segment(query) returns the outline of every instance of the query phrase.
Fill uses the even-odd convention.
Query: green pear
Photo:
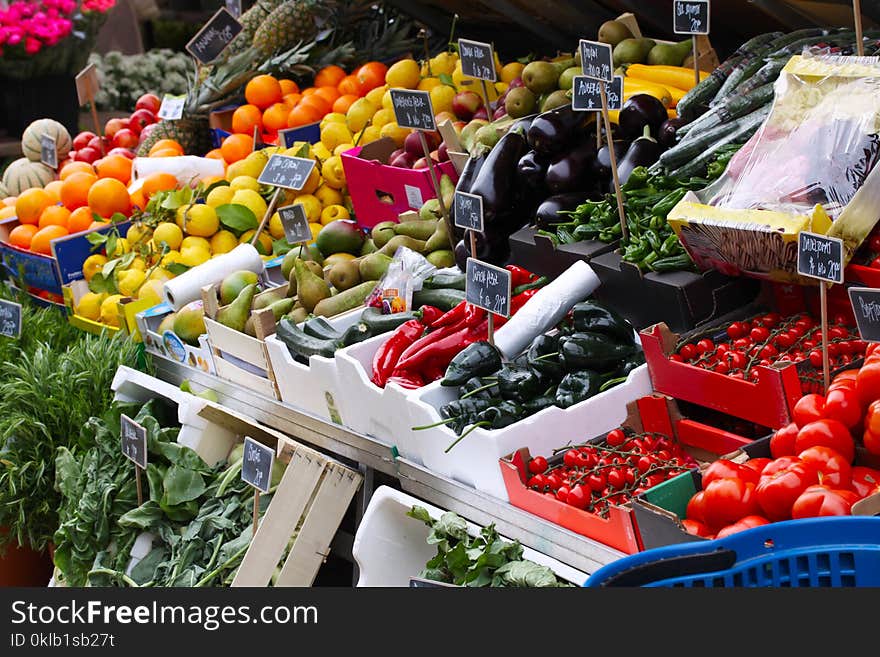
[[[331,297],[330,288],[323,278],[319,277],[307,267],[302,260],[296,260],[295,267],[298,299],[307,312],[311,313],[315,306],[322,300]]]
[[[251,284],[244,287],[232,303],[220,309],[215,317],[216,321],[230,328],[240,332],[244,332],[245,327],[253,300],[256,293],[256,284]]]
[[[359,272],[362,280],[380,280],[385,274],[393,258],[381,253],[375,253],[367,256],[362,259],[359,264]]]
[[[435,230],[427,240],[425,247],[425,253],[430,253],[434,251],[450,249],[453,246],[450,241],[449,232],[446,220],[441,219],[436,222]]]
[[[252,310],[259,310],[268,307],[277,301],[285,298],[285,295],[280,290],[276,289],[274,290],[270,290],[256,296],[253,301]]]
[[[294,304],[294,300],[289,298],[284,298],[276,301],[269,305],[268,307],[273,313],[274,318],[276,322],[293,309]]]
[[[390,221],[385,221],[377,224],[372,228],[371,237],[377,249],[381,249],[389,240],[395,236],[394,227],[396,226],[396,222]]]

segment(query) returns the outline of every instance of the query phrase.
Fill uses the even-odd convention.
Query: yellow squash
[[[632,64],[626,68],[626,76],[667,86],[671,86],[688,91],[695,86],[694,72],[692,68],[661,65]],[[700,70],[700,77],[701,81],[710,75]]]
[[[628,76],[624,78],[623,91],[623,100],[625,101],[632,96],[638,94],[645,94],[650,95],[660,100],[664,107],[670,107],[673,100],[672,95],[665,86],[648,81],[634,78]]]

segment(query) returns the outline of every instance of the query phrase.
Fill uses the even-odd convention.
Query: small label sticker
[[[799,275],[839,284],[843,282],[843,241],[838,238],[828,237],[824,235],[801,231],[798,235],[798,256],[797,271]]]
[[[242,480],[264,493],[268,493],[271,487],[271,473],[275,455],[275,450],[249,437],[245,437],[241,476]]]
[[[310,241],[312,238],[311,231],[305,209],[302,203],[297,203],[277,209],[281,220],[287,242],[291,245]]]
[[[482,196],[456,191],[454,197],[454,225],[461,228],[473,230],[477,232],[483,233],[484,229]]]
[[[4,300],[0,300],[0,335],[10,338],[16,339],[20,337],[21,333],[22,319],[22,308],[21,304],[15,302]]]
[[[316,163],[313,159],[280,155],[271,155],[257,181],[263,184],[290,189],[297,191],[301,190],[307,181]]]
[[[147,432],[145,427],[139,424],[123,413],[121,416],[121,446],[123,455],[141,468],[146,470],[147,464]]]
[[[180,95],[164,94],[157,116],[164,120],[175,120],[180,119],[183,115],[184,106],[186,101],[186,95]]]
[[[572,96],[572,109],[578,111],[601,111],[602,107],[600,85],[606,84],[599,80],[585,76],[574,76],[573,81]],[[614,76],[613,81],[606,86],[607,109],[610,111],[622,109],[622,102],[623,76]]]
[[[243,27],[230,12],[226,7],[221,7],[192,39],[186,44],[185,49],[202,64],[208,64],[214,62],[237,35],[242,31]]]
[[[509,270],[468,257],[466,265],[466,301],[495,314],[506,317],[510,316],[511,274]]]
[[[418,210],[424,205],[424,202],[420,188],[405,184],[404,189],[409,207]]]
[[[880,342],[880,289],[863,287],[850,287],[848,292],[861,339],[872,342]]]
[[[43,134],[40,139],[41,153],[41,163],[56,170],[58,166],[58,157],[56,141],[52,135],[47,134]]]
[[[673,23],[674,33],[682,34],[709,35],[710,5],[709,0],[674,0],[673,7],[674,18]]]
[[[493,48],[491,44],[463,39],[459,39],[458,43],[462,72],[464,76],[495,82],[497,78]]]
[[[613,78],[612,51],[610,44],[585,40],[580,40],[580,50],[582,61],[582,70],[584,75],[591,78],[602,80],[606,82],[611,82]]]
[[[393,108],[396,120],[400,127],[430,131],[436,130],[436,122],[429,92],[425,91],[409,90],[392,88],[390,91]]]

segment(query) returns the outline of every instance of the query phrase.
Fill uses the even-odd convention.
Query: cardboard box
[[[515,263],[537,274],[552,277],[558,276],[577,260],[591,261],[593,257],[612,251],[617,247],[617,242],[608,244],[597,240],[580,241],[570,244],[561,244],[556,246],[550,238],[536,233],[538,229],[532,226],[527,226],[512,234],[509,238],[511,253],[510,261]]]
[[[163,303],[135,314],[137,326],[147,351],[189,366],[198,368],[207,373],[216,374],[213,355],[208,340],[207,333],[200,336],[198,345],[194,346],[186,343],[172,331],[167,330],[160,334],[158,329],[163,320],[175,310],[167,303]]]
[[[381,138],[362,147],[356,147],[342,153],[341,159],[349,192],[358,224],[368,230],[382,221],[397,221],[400,214],[409,210],[419,210],[424,202],[436,196],[429,169],[407,169],[388,166],[389,156],[397,147],[391,138]],[[446,173],[455,183],[458,179],[458,175],[452,162],[444,162],[435,167],[438,178]]]

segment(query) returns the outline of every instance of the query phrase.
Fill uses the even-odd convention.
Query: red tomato
[[[758,506],[755,493],[755,485],[738,478],[724,478],[714,480],[704,488],[704,513],[706,524],[714,528],[720,528],[737,521],[741,518],[758,512]]]
[[[851,369],[841,372],[835,376],[828,389],[829,392],[835,389],[843,387],[844,388],[855,389],[857,376],[859,371],[858,369]]]
[[[772,520],[784,520],[791,517],[791,508],[797,498],[810,486],[818,483],[818,472],[813,466],[802,463],[796,463],[774,474],[762,478],[756,489],[757,500],[766,517]]]
[[[699,521],[691,519],[685,519],[681,521],[686,532],[694,535],[707,538],[712,536],[711,530],[703,523]]]
[[[822,419],[802,427],[798,433],[794,447],[794,453],[799,454],[804,450],[815,445],[821,445],[835,449],[851,463],[854,457],[855,447],[852,437],[847,427],[838,420],[828,419]]]
[[[774,459],[781,457],[795,454],[794,446],[799,430],[798,426],[794,421],[776,431],[770,441],[770,448],[771,454]]]
[[[761,479],[768,477],[793,465],[801,461],[795,456],[787,455],[775,459],[765,466],[761,474]]]
[[[823,413],[825,402],[825,397],[817,394],[806,394],[796,404],[792,413],[792,418],[799,428],[801,428],[810,423],[821,419],[826,416]]]
[[[760,476],[767,465],[773,461],[769,458],[760,457],[751,459],[743,464],[744,467],[750,468],[756,472]]]
[[[824,412],[824,417],[831,419],[836,419],[850,429],[858,425],[861,420],[862,414],[862,408],[858,395],[854,389],[850,389],[840,387],[829,391],[825,399]]]
[[[851,470],[851,487],[861,499],[880,490],[880,471],[868,467],[860,466],[854,466]]]
[[[694,494],[687,504],[686,511],[686,517],[689,519],[705,523],[705,491],[701,490]]]
[[[769,524],[769,521],[764,517],[756,515],[749,515],[732,524],[721,529],[717,534],[716,538],[723,538],[732,534],[759,526]]]
[[[757,484],[759,474],[753,470],[742,465],[726,459],[718,459],[711,464],[702,475],[702,485],[704,490],[713,481],[717,479],[728,478],[738,478],[751,483]]]
[[[863,434],[863,443],[867,451],[872,454],[880,455],[880,434],[874,433],[872,431],[866,430]]]
[[[876,434],[880,434],[880,399],[868,405],[865,415],[864,422],[864,428],[869,431]]]
[[[866,358],[865,363],[861,368],[856,378],[856,390],[863,406],[867,406],[876,400],[880,399],[880,357],[873,355],[878,353],[877,348],[878,343],[874,343],[869,345],[866,351]]]
[[[839,452],[828,447],[817,445],[803,451],[798,456],[803,462],[814,465],[821,473],[820,482],[824,485],[834,488],[846,488],[850,485],[851,477],[851,466]]]
[[[854,492],[845,490],[835,489],[822,485],[815,485],[806,488],[793,504],[791,513],[792,519],[797,519],[810,517],[851,515],[851,507],[859,499]]]

